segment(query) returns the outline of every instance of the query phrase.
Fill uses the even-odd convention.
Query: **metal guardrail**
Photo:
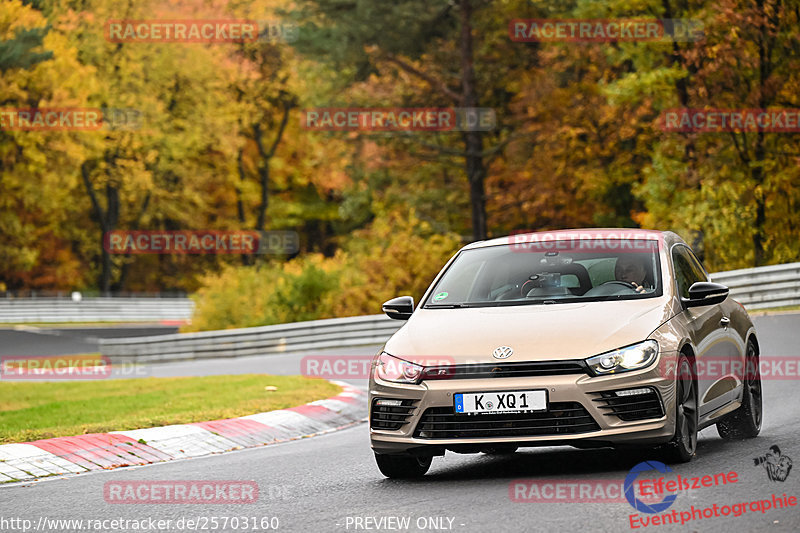
[[[114,360],[157,361],[173,361],[203,358],[277,354],[332,348],[343,348],[382,343],[405,323],[380,315],[332,319],[240,329],[122,339],[104,339],[100,341],[100,352]],[[800,304],[800,263],[739,270],[712,274],[712,280],[731,287],[731,296],[741,302],[749,309],[759,309]]]
[[[7,299],[34,298],[70,298],[76,293],[80,294],[82,298],[96,298],[100,297],[107,298],[160,298],[164,299],[187,298],[188,294],[183,291],[166,291],[148,292],[138,291],[134,292],[124,291],[111,291],[105,292],[93,289],[84,289],[80,291],[66,290],[50,290],[23,289],[19,290],[14,290],[0,291],[0,300]]]
[[[800,262],[780,265],[776,265],[747,269],[743,269],[710,274],[712,281],[728,286],[732,297],[743,304],[749,310],[765,309],[786,306],[800,305]]]
[[[249,328],[144,337],[113,339],[100,339],[100,352],[114,361],[134,361],[139,362],[162,361],[176,361],[190,359],[276,354],[333,348],[351,347],[382,343],[404,323],[390,319],[383,314],[357,317],[330,319]]]
[[[142,322],[170,320],[187,320],[191,318],[195,303],[187,298],[96,297],[86,298],[76,301],[71,298],[38,298],[0,298],[0,323],[46,322],[51,323],[90,322]]]

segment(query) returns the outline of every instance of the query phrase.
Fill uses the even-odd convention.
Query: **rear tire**
[[[760,432],[763,417],[762,410],[762,394],[758,356],[754,343],[750,340],[747,345],[747,350],[743,397],[741,407],[717,423],[717,430],[721,438],[728,440],[737,440],[756,437]]]
[[[432,462],[432,456],[393,455],[379,454],[375,453],[375,458],[379,469],[384,476],[393,479],[408,479],[419,478],[425,475],[429,468]]]
[[[682,463],[689,462],[696,453],[698,426],[698,390],[695,378],[695,367],[687,356],[681,353],[678,361],[676,383],[676,409],[675,432],[671,441],[663,447],[663,456],[667,463]]]

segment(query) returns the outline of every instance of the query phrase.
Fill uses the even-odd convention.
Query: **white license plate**
[[[512,413],[547,410],[547,395],[545,390],[530,390],[524,391],[485,392],[479,393],[458,393],[454,395],[455,413]]]

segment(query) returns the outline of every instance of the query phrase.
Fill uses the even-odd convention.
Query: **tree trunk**
[[[119,215],[119,190],[110,183],[106,185],[106,206],[105,219],[101,225],[103,229],[103,233],[100,238],[104,241],[106,233],[115,229],[118,223]],[[103,257],[100,289],[104,293],[108,293],[111,289],[112,267],[111,254],[103,247]]]
[[[765,136],[764,132],[760,130],[756,133],[752,171],[751,175],[754,182],[754,194],[756,205],[756,216],[753,236],[754,258],[754,267],[763,266],[766,260],[764,245],[765,237],[764,233],[766,218],[766,200],[764,188],[765,177],[764,168],[764,163],[766,159]],[[771,52],[772,48],[767,28],[762,20],[758,42],[759,52],[759,77],[758,82],[759,96],[758,100],[759,108],[763,110],[769,107],[767,82],[773,69],[771,58]],[[758,5],[760,14],[767,16],[764,2],[759,0]]]
[[[271,154],[267,153],[264,147],[263,140],[263,132],[259,123],[253,124],[253,131],[254,139],[258,148],[261,161],[258,167],[260,191],[260,201],[257,209],[256,224],[255,229],[258,231],[264,231],[266,222],[266,212],[269,200],[268,194],[270,163]]]
[[[240,183],[236,187],[236,194],[237,214],[240,227],[242,229],[246,228],[246,220],[243,201],[243,186],[246,179],[246,176],[243,159],[244,152],[244,148],[240,148],[238,153],[237,162]],[[242,265],[248,266],[253,265],[252,256],[243,253],[241,256]]]
[[[112,289],[118,291],[122,291],[125,287],[130,269],[131,262],[130,260],[131,254],[127,253],[124,257],[124,261],[121,268],[120,275],[117,281],[112,285]],[[146,194],[136,219],[132,225],[132,228],[137,230],[140,229],[141,224],[141,220],[148,208],[151,196],[151,192],[149,190]]]
[[[764,232],[764,228],[766,219],[765,196],[763,188],[764,180],[764,172],[763,163],[766,157],[764,143],[764,133],[760,131],[757,134],[756,144],[754,154],[754,160],[757,164],[752,169],[752,176],[754,183],[754,194],[756,205],[756,214],[753,237],[754,257],[754,267],[765,265]]]
[[[256,225],[255,230],[264,232],[266,223],[266,214],[269,199],[268,195],[268,191],[270,172],[270,163],[280,143],[289,119],[289,114],[294,105],[294,101],[284,101],[282,119],[272,144],[269,150],[265,149],[263,137],[264,133],[259,123],[253,124],[253,134],[258,150],[261,162],[259,166],[260,200],[258,208]]]
[[[483,148],[482,132],[477,131],[468,131],[463,134],[466,150],[465,167],[470,187],[471,218],[474,240],[485,240],[487,236],[485,182],[486,172],[482,154]],[[473,52],[473,43],[471,22],[472,10],[471,0],[460,0],[461,29],[460,44],[462,75],[462,106],[468,108],[477,106],[478,101],[475,78]]]
[[[101,271],[98,281],[99,288],[102,293],[108,293],[111,287],[111,274],[112,264],[110,255],[105,246],[105,237],[107,232],[115,228],[118,220],[119,210],[118,191],[109,184],[106,187],[106,209],[104,210],[98,201],[97,194],[91,182],[91,174],[98,164],[96,160],[87,160],[81,164],[81,174],[84,185],[91,202],[94,213],[100,227],[100,237],[99,241],[101,254]]]

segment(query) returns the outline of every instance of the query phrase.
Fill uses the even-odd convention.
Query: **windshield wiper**
[[[427,309],[445,309],[468,308],[499,307],[525,306],[528,305],[554,305],[576,303],[581,303],[628,300],[641,299],[646,298],[649,294],[640,294],[638,295],[608,295],[589,297],[582,297],[578,296],[566,298],[550,298],[546,297],[522,299],[481,302],[458,303],[448,304],[428,304],[423,307]]]
[[[539,299],[535,300],[512,300],[500,301],[478,302],[451,304],[429,304],[424,307],[426,308],[443,309],[466,308],[500,307],[507,306],[513,306],[537,304],[541,304],[544,300]]]

